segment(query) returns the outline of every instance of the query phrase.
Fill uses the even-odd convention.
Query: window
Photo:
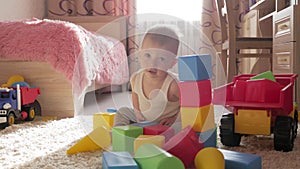
[[[187,21],[197,21],[201,19],[202,1],[203,0],[187,0],[183,1],[167,0],[137,0],[137,12],[138,14],[145,13],[154,13],[171,15]]]

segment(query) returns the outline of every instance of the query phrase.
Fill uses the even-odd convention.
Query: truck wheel
[[[293,118],[292,117],[284,116],[280,116],[276,117],[274,129],[274,149],[277,151],[283,151],[285,152],[292,151],[294,145],[295,133],[295,122]]]
[[[26,119],[26,121],[30,121],[34,120],[35,116],[36,116],[35,112],[35,108],[34,107],[30,107],[25,111],[29,114],[28,115]]]
[[[234,132],[234,114],[223,114],[221,120],[221,124],[219,128],[220,129],[220,133],[221,143],[226,146],[239,146],[240,144],[241,138],[241,134],[235,133]]]
[[[34,104],[33,102],[31,106],[34,107],[35,111],[35,116],[41,116],[42,114],[41,106],[39,102],[36,100],[35,99]]]
[[[9,113],[9,115],[7,117],[7,126],[10,126],[14,124],[15,122],[15,117],[13,113]]]

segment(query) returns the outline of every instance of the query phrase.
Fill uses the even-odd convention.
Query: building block
[[[182,125],[182,128],[184,128],[188,126],[192,126],[195,132],[204,132],[212,129],[215,128],[214,112],[214,108],[212,104],[209,105],[205,106],[196,108],[190,107],[181,107],[180,109]]]
[[[102,113],[97,113],[93,115],[93,126],[94,130],[95,128],[103,126],[104,127],[109,130],[111,130],[113,126],[114,122],[114,118],[116,113],[100,112]]]
[[[144,127],[142,128],[149,126],[157,125],[159,123],[155,122],[147,121],[142,121],[144,122],[140,122],[129,124],[135,126]]]
[[[191,165],[196,155],[204,146],[204,144],[200,142],[198,137],[196,133],[192,128],[191,126],[188,126],[182,130],[177,134],[171,138],[168,142],[167,141],[163,147],[164,151],[165,150],[177,157],[184,163],[185,167],[187,167]]]
[[[138,165],[129,152],[103,152],[102,159],[102,168],[105,169],[139,169],[139,167]]]
[[[228,150],[220,149],[219,149],[223,154],[224,155],[225,163],[225,168],[236,169],[261,169],[262,167],[262,161],[261,156],[252,154],[237,152]]]
[[[197,134],[199,137],[200,142],[203,142],[204,144],[204,146],[205,148],[210,147],[216,147],[217,145],[217,129],[216,127],[214,128],[204,132],[197,132]]]
[[[204,54],[206,55],[194,55],[182,56],[178,57],[178,64],[179,80],[182,81],[191,81],[204,80],[211,79],[212,75],[212,67],[211,56],[208,54]]]
[[[138,148],[134,158],[140,167],[140,168],[145,169],[185,169],[184,165],[181,160],[169,153],[153,144],[144,144]]]
[[[127,151],[131,153],[133,153],[134,140],[138,137],[138,136],[143,134],[143,128],[136,126],[118,126],[112,128],[112,141],[113,151]]]
[[[96,150],[103,149],[111,145],[111,137],[109,131],[107,130],[103,127],[99,127],[95,129],[90,133],[86,136],[84,137],[78,142],[66,151],[68,155],[74,154],[80,152],[84,152]]]
[[[225,163],[224,156],[221,151],[216,148],[210,147],[208,148],[204,148],[198,152],[195,158],[195,160],[194,162],[197,169],[225,169]]]
[[[271,71],[267,71],[262,73],[261,73],[254,76],[250,78],[251,80],[260,79],[268,79],[272,81],[276,82],[275,77]]]
[[[144,135],[163,135],[165,138],[166,143],[169,139],[175,135],[175,130],[171,127],[169,127],[165,125],[157,124],[158,125],[148,126],[144,127]]]
[[[200,107],[205,106],[211,104],[212,100],[212,94],[211,81],[208,79],[209,80],[191,81],[179,82],[178,84],[180,91],[180,105],[184,107]]]
[[[162,147],[165,143],[165,137],[162,135],[141,135],[135,139],[134,142],[134,152],[136,152],[139,147],[144,144],[153,144],[161,148],[162,148]]]

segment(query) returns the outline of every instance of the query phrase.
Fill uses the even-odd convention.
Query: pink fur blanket
[[[46,20],[32,19],[30,20],[20,21],[0,22],[0,59],[24,60],[48,62],[56,70],[62,73],[71,81],[73,81],[73,88],[77,93],[81,93],[94,82],[102,84],[121,84],[127,82],[129,78],[129,75],[127,57],[125,49],[122,43],[112,38],[96,35],[75,24],[67,22],[55,20]]]

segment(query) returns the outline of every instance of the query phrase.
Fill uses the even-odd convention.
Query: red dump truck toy
[[[250,79],[256,75],[248,74],[240,75],[234,77],[233,81],[223,86],[214,89],[213,94],[213,104],[220,105],[229,106],[233,108],[232,113],[223,114],[220,123],[220,136],[222,144],[229,146],[238,146],[240,143],[242,135],[264,135],[268,136],[272,134],[274,135],[274,149],[280,151],[291,151],[293,148],[295,137],[296,139],[298,124],[298,113],[297,106],[295,101],[294,84],[298,75],[296,74],[282,74],[274,75],[274,81],[265,78],[259,79]]]
[[[30,121],[34,120],[36,114],[40,114],[41,112],[41,108],[39,103],[36,99],[40,93],[40,89],[38,88],[31,88],[27,86],[24,86],[16,85],[16,87],[1,87],[0,90],[0,128],[3,128],[2,129],[15,123],[16,120],[23,120]]]

